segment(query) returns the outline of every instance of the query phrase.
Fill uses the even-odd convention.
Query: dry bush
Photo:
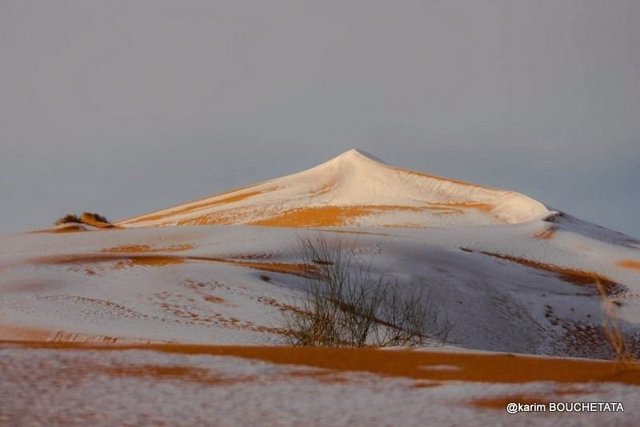
[[[102,223],[109,224],[109,222],[106,217],[103,216],[99,214],[90,212],[83,212],[80,218],[82,222],[87,224],[96,223]]]
[[[319,237],[314,239],[305,238],[299,240],[299,248],[305,268],[305,294],[297,305],[299,309],[285,314],[286,328],[291,331],[290,343],[296,345],[334,347],[393,346],[423,345],[429,337],[445,341],[452,326],[446,319],[441,319],[432,302],[429,294],[423,290],[403,294],[399,285],[387,272],[375,274],[370,265],[363,265],[356,262],[351,252],[344,242],[338,240],[330,242]]]
[[[78,216],[72,214],[68,214],[58,219],[55,223],[55,225],[60,225],[72,223],[80,224],[82,222]]]
[[[621,329],[620,324],[620,319],[617,313],[617,308],[614,303],[610,300],[605,287],[597,277],[593,277],[602,301],[603,312],[603,326],[604,332],[617,360],[623,368],[627,369],[631,367],[636,360],[629,350],[626,341],[624,334]]]
[[[107,218],[99,214],[95,213],[88,212],[84,212],[79,216],[72,214],[68,214],[61,218],[56,221],[54,225],[60,225],[73,223],[76,224],[84,224],[96,227],[105,228],[109,228],[114,226],[107,220]]]

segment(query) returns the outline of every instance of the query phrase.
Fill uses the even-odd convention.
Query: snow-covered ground
[[[486,351],[597,358],[614,356],[606,334],[619,327],[630,351],[640,355],[640,241],[555,211],[524,195],[395,168],[360,152],[351,151],[308,171],[121,222],[114,228],[99,229],[83,225],[70,225],[0,238],[0,425],[479,425],[637,425],[638,388],[637,366],[630,372],[599,374],[602,364],[583,371],[582,377],[559,379],[576,370],[576,364],[542,369],[535,360],[497,356],[492,368],[480,358]],[[279,347],[268,351],[286,351],[284,361],[227,350],[187,351],[162,349],[149,343],[258,345],[260,349],[287,344],[284,314],[293,310],[305,291],[300,239],[318,239],[345,249],[356,263],[388,275],[405,295],[423,295],[442,321],[450,323],[447,352],[418,370],[396,362],[432,351],[364,354],[354,363],[337,368],[348,356],[321,353],[319,363],[297,360],[301,350]],[[563,400],[624,402],[626,413],[505,414],[506,402],[548,402]],[[469,365],[449,362],[462,353],[476,359]],[[106,348],[80,348],[72,342],[108,343]],[[508,364],[510,371],[526,378],[503,377]],[[113,343],[142,346],[115,349]],[[385,371],[392,359],[398,371]]]
[[[291,363],[284,364],[251,358],[225,355],[177,353],[163,351],[65,348],[39,348],[5,345],[0,347],[0,396],[0,425],[55,426],[160,425],[183,426],[208,425],[222,426],[255,425],[363,426],[486,425],[529,425],[533,426],[586,425],[635,426],[639,417],[640,396],[636,386],[617,382],[587,383],[568,383],[551,381],[509,382],[448,381],[335,370]],[[540,412],[509,414],[504,410],[510,401],[543,404],[548,411],[550,402],[621,402],[624,412]],[[424,373],[461,369],[452,361],[450,365],[421,365]]]
[[[487,188],[392,167],[354,149],[316,168],[245,189],[122,222],[118,228],[73,232],[60,228],[0,238],[0,338],[70,341],[163,341],[191,343],[284,344],[283,315],[302,296],[300,238],[321,238],[331,243],[341,241],[357,261],[394,276],[403,292],[414,293],[421,287],[437,311],[452,325],[448,342],[471,349],[592,357],[612,356],[603,329],[603,298],[596,285],[602,284],[614,306],[624,335],[637,344],[640,333],[640,241],[546,208],[543,204],[517,193]],[[233,221],[231,225],[176,226],[182,224],[216,222],[220,214]],[[275,226],[245,225],[273,221]],[[317,220],[325,227],[309,227]],[[354,213],[353,206],[365,209]]]
[[[638,334],[640,319],[640,271],[625,264],[640,259],[640,252],[635,243],[611,233],[596,238],[575,225],[573,219],[561,219],[568,223],[536,221],[514,225],[472,226],[449,228],[351,228],[323,229],[240,226],[214,226],[141,228],[88,232],[23,234],[0,239],[0,331],[6,339],[13,336],[73,340],[90,340],[107,337],[130,340],[211,343],[282,343],[282,310],[296,302],[305,281],[295,271],[301,260],[297,240],[304,236],[348,243],[356,259],[381,271],[389,269],[408,293],[417,287],[428,288],[429,298],[454,326],[448,340],[457,345],[479,349],[549,354],[607,357],[608,345],[599,331],[602,324],[602,303],[591,273],[610,281],[611,299],[619,303],[618,312],[628,335]],[[552,238],[535,238],[551,226],[555,227]]]

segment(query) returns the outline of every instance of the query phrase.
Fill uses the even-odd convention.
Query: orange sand
[[[309,266],[303,264],[267,262],[266,263],[256,262],[242,261],[228,260],[228,262],[245,267],[272,272],[289,274],[301,276],[305,276],[309,271]]]
[[[270,218],[252,222],[250,225],[289,227],[322,227],[347,225],[360,217],[377,213],[395,211],[409,211],[414,212],[429,211],[433,214],[441,214],[446,215],[463,213],[465,209],[474,209],[489,213],[493,209],[492,205],[484,203],[458,203],[452,202],[439,204],[435,203],[420,207],[389,205],[366,205],[344,206],[329,206],[302,208],[289,210]]]
[[[618,267],[619,266],[627,269],[640,270],[640,261],[636,260],[626,259],[625,260],[621,260],[617,262]]]
[[[267,226],[294,227],[314,227],[335,226],[344,225],[359,217],[373,213],[379,212],[399,210],[406,211],[420,211],[420,208],[401,206],[375,206],[328,206],[303,208],[286,211],[274,217],[249,223],[252,225]]]
[[[308,272],[308,267],[302,264],[291,263],[263,262],[210,257],[166,255],[154,255],[130,253],[98,253],[94,254],[78,254],[42,257],[30,260],[33,264],[81,264],[107,262],[117,262],[115,268],[120,269],[136,266],[151,267],[158,267],[170,265],[181,264],[187,262],[204,262],[223,263],[265,271],[297,275],[301,276]]]
[[[366,215],[389,211],[429,211],[434,215],[442,215],[463,214],[465,209],[474,209],[484,212],[490,212],[495,208],[492,204],[479,202],[450,202],[446,203],[429,203],[421,207],[387,205],[322,206],[318,207],[298,208],[276,213],[274,217],[248,222],[254,213],[252,209],[244,208],[232,208],[206,214],[204,213],[177,221],[177,225],[225,225],[246,223],[250,225],[285,227],[319,227],[348,225],[355,219]],[[166,219],[166,224],[171,223],[176,216],[184,214],[197,214],[197,211],[217,206],[238,202],[254,196],[263,194],[278,189],[274,187],[259,191],[245,191],[244,193],[202,200],[190,203],[169,211],[147,214],[123,221],[121,223],[133,224],[146,221],[161,221]],[[315,194],[321,194],[331,190],[333,184],[329,184]],[[432,178],[451,181],[441,178],[425,175]],[[458,184],[471,185],[462,182]]]
[[[36,264],[82,264],[106,262],[111,262],[118,261],[117,268],[122,268],[135,265],[144,266],[162,266],[172,264],[180,264],[184,262],[183,258],[175,256],[149,255],[137,254],[128,254],[126,255],[118,254],[95,253],[97,254],[78,254],[54,256],[50,256],[32,259],[29,262]]]
[[[162,252],[175,252],[188,250],[193,249],[193,246],[189,244],[183,244],[181,245],[173,245],[165,247],[157,248],[153,248],[148,245],[124,245],[103,249],[103,252],[112,253],[146,253],[153,252],[151,253]]]
[[[234,193],[242,190],[232,190],[204,200],[201,199],[197,201],[186,204],[182,208],[163,213],[147,214],[123,221],[122,222],[132,224],[139,222],[160,220],[167,217],[195,211],[201,209],[226,204],[242,201],[248,198],[275,190],[277,188],[273,188],[261,191],[248,191],[243,193],[222,197],[226,194]],[[218,198],[215,200],[210,200],[213,198]]]
[[[458,210],[471,209],[475,209],[484,212],[490,212],[494,209],[494,205],[486,203],[474,202],[446,202],[448,203],[436,204],[429,204],[429,209],[454,209]]]
[[[598,281],[602,284],[607,295],[618,295],[626,290],[624,286],[615,282],[603,275],[594,272],[581,270],[549,264],[508,255],[504,255],[490,252],[480,251],[483,254],[513,262],[529,267],[550,272],[559,276],[563,280],[581,286],[587,286],[595,288]]]
[[[32,348],[111,350],[124,350],[128,349],[151,350],[174,353],[231,356],[264,361],[277,364],[306,366],[345,372],[366,372],[385,376],[402,377],[424,380],[446,381],[455,380],[477,382],[508,383],[524,383],[538,381],[553,381],[561,383],[590,383],[611,382],[640,385],[640,364],[636,363],[626,368],[615,362],[590,360],[524,356],[508,354],[491,354],[428,352],[404,350],[350,349],[338,349],[303,347],[275,347],[209,346],[169,344],[111,345],[96,345],[73,343],[33,343],[24,344]],[[457,368],[449,370],[424,369],[436,365],[451,365]]]

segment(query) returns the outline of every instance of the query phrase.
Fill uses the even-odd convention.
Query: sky
[[[67,212],[96,211],[115,221],[311,167],[352,148],[360,148],[393,165],[521,192],[559,210],[640,238],[640,2],[636,0],[342,0],[120,1],[0,0],[0,235],[46,227]]]

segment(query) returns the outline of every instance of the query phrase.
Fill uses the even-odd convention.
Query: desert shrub
[[[81,218],[82,222],[87,223],[97,222],[104,223],[109,223],[109,222],[106,217],[96,213],[87,212],[83,212],[81,216]]]
[[[108,221],[106,217],[96,213],[84,212],[79,216],[72,214],[68,214],[61,218],[56,221],[54,225],[71,224],[69,223],[81,224],[85,224],[94,226],[99,227],[112,227],[112,224]]]
[[[72,223],[77,223],[77,224],[81,223],[81,221],[79,217],[73,214],[68,214],[58,219],[55,223],[55,225],[60,225]]]
[[[299,240],[299,248],[304,267],[305,279],[305,292],[297,305],[299,309],[285,313],[286,328],[290,331],[289,339],[291,344],[298,345],[331,347],[396,346],[411,346],[424,344],[428,338],[436,338],[445,341],[452,325],[437,312],[423,282],[417,291],[402,293],[399,284],[388,272],[374,273],[371,264],[365,265],[356,262],[346,243],[338,240],[330,242],[321,238],[310,239],[305,238]]]
[[[603,330],[618,363],[625,369],[633,366],[638,367],[633,363],[637,361],[634,356],[629,350],[626,337],[622,331],[621,325],[621,321],[618,315],[616,305],[611,300],[608,295],[605,287],[597,277],[593,277],[602,302],[603,312]]]

